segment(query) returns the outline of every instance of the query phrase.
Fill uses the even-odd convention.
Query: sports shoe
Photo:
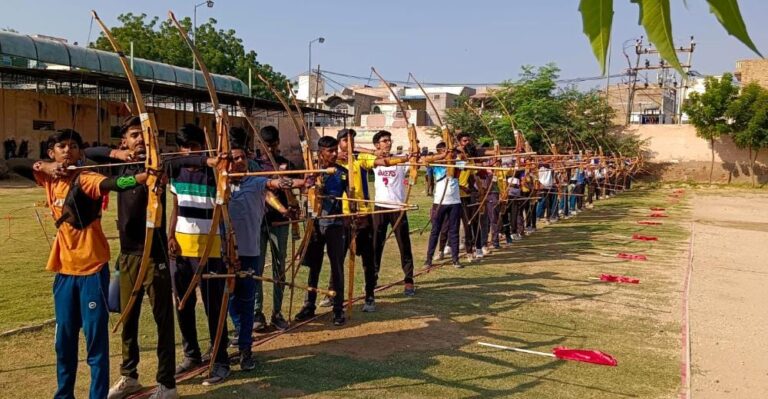
[[[491,253],[491,249],[486,246],[485,245],[482,249],[482,253],[485,257],[485,255],[490,255]],[[495,245],[498,247],[498,244]]]
[[[233,335],[229,340],[229,347],[232,348],[238,348],[239,338],[239,336],[237,335]]]
[[[259,312],[254,315],[254,318],[253,331],[258,332],[265,332],[267,326],[265,317],[263,313]]]
[[[277,329],[281,331],[286,331],[289,327],[289,325],[287,321],[286,321],[281,313],[276,313],[271,316],[271,324]]]
[[[474,260],[475,259],[473,254],[471,253],[467,253],[466,256],[467,263],[472,263]]]
[[[453,267],[457,269],[460,269],[465,267],[458,261],[454,261],[453,263]]]
[[[506,243],[507,244],[511,244],[513,241],[513,237],[507,236],[505,237]]]
[[[331,298],[327,296],[319,303],[318,307],[331,307],[333,304],[333,302]]]
[[[404,295],[410,297],[415,296],[415,289],[414,284],[410,283],[406,283],[404,287],[404,292],[403,290]]]
[[[180,375],[193,370],[201,366],[203,362],[201,359],[193,359],[188,357],[184,357],[184,359],[181,364],[178,365],[175,370],[175,378],[178,379]]]
[[[230,374],[230,370],[228,365],[223,364],[219,363],[215,363],[211,370],[210,376],[203,381],[202,385],[206,386],[210,386],[219,384],[223,382]]]
[[[364,304],[362,308],[362,311],[368,313],[377,311],[376,310],[375,302],[374,298],[366,298]]]
[[[156,388],[154,393],[148,399],[178,399],[179,397],[178,393],[176,388],[169,388],[162,384],[158,384],[157,388]]]
[[[432,262],[431,262],[428,260],[426,260],[423,265],[423,268],[427,269],[428,268],[432,267]]]
[[[475,258],[476,258],[480,259],[484,257],[484,252],[483,250],[478,248],[475,252]]]
[[[345,316],[343,311],[337,313],[335,312],[334,311],[333,322],[334,326],[342,326],[345,324],[346,320]]]
[[[309,307],[305,305],[294,317],[294,320],[299,321],[304,321],[309,319],[315,316],[315,310],[313,307]]]
[[[250,371],[256,368],[256,361],[254,357],[250,348],[240,351],[240,363],[239,363],[241,371]]]
[[[109,389],[107,399],[121,399],[126,397],[142,389],[141,385],[137,379],[127,376],[121,376],[121,378]]]
[[[442,252],[442,254],[446,256],[451,254],[451,247],[449,246],[445,246]]]

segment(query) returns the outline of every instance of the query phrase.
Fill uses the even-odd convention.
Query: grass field
[[[327,317],[255,347],[260,366],[251,373],[240,373],[237,366],[225,384],[212,388],[202,387],[198,378],[180,385],[180,393],[186,397],[226,398],[233,397],[466,397],[595,398],[616,397],[666,398],[675,396],[680,383],[680,292],[686,249],[688,211],[684,200],[673,206],[670,201],[671,188],[640,188],[597,203],[595,208],[566,221],[551,225],[463,269],[440,268],[417,278],[417,297],[405,298],[399,285],[378,294],[376,314],[362,314],[357,306],[346,326],[334,329]],[[49,247],[30,207],[43,198],[39,188],[0,188],[0,217],[12,214],[10,239],[6,240],[8,220],[1,219],[0,232],[0,332],[53,317],[50,288],[52,276],[43,270]],[[53,348],[53,326],[41,330],[0,339],[0,357],[6,360],[0,368],[0,397],[50,397],[55,387],[55,360]],[[603,350],[617,358],[618,368],[603,367],[501,351],[476,345],[477,340],[544,351],[559,345]],[[142,348],[141,379],[144,384],[153,385],[156,336],[146,303],[143,310],[141,337]],[[389,242],[379,283],[402,279],[396,244]],[[411,195],[422,208],[409,214],[412,231],[425,225],[429,201],[418,185]],[[620,274],[641,278],[640,285],[607,284],[590,279],[603,273]],[[666,207],[668,216],[661,226],[639,226],[635,221],[646,218],[653,206]],[[412,234],[417,270],[424,261],[427,235]],[[119,335],[112,335],[111,347],[113,380],[117,378],[119,361]],[[614,257],[619,252],[645,253],[648,262],[627,262]],[[114,236],[114,201],[102,220],[108,236]],[[82,361],[78,383],[79,396],[85,396],[88,382],[87,366]],[[656,244],[630,240],[633,233],[659,236]],[[362,272],[358,258],[356,292],[362,292]],[[301,301],[298,291],[293,303],[295,313]],[[45,221],[49,236],[53,231],[49,219]],[[305,281],[306,271],[302,270],[297,281]],[[110,240],[115,253],[118,241]]]

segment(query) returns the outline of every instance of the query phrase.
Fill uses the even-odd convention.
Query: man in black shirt
[[[130,314],[124,322],[121,336],[122,342],[122,361],[120,369],[121,377],[109,391],[109,399],[126,397],[142,388],[138,381],[139,348],[138,332],[141,303],[145,292],[149,297],[157,330],[158,341],[157,345],[158,367],[156,377],[158,388],[153,397],[162,398],[176,398],[175,363],[174,302],[168,258],[165,207],[163,207],[162,225],[154,229],[150,259],[142,287]],[[146,185],[140,185],[117,194],[118,217],[117,221],[120,243],[120,254],[115,266],[120,272],[121,309],[128,303],[141,264],[146,230],[146,208],[149,194]],[[138,161],[144,158],[146,151],[140,117],[130,116],[125,119],[120,128],[122,136],[121,150],[117,150],[106,147],[92,147],[85,150],[86,157],[99,163]],[[144,164],[127,164],[118,167],[120,174],[132,174],[144,170]],[[206,162],[202,157],[185,157],[178,162]],[[160,196],[161,205],[165,203],[165,193]]]

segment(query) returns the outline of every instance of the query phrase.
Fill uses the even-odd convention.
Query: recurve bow
[[[145,169],[149,174],[146,184],[148,188],[148,201],[146,209],[146,229],[142,256],[136,279],[133,286],[130,298],[113,329],[114,333],[130,314],[141,290],[147,271],[153,243],[154,229],[162,227],[162,204],[160,200],[159,179],[157,175],[161,168],[157,137],[158,131],[154,114],[148,113],[142,96],[138,82],[123,51],[114,37],[95,11],[91,11],[92,15],[117,54],[131,88],[142,125],[142,135],[146,150]]]
[[[215,362],[218,349],[221,344],[223,332],[228,312],[229,297],[234,290],[235,280],[234,274],[238,272],[239,262],[237,251],[237,243],[227,204],[231,196],[231,191],[228,179],[226,175],[230,166],[229,119],[228,112],[220,106],[214,82],[198,50],[192,42],[183,26],[178,21],[170,10],[169,18],[176,27],[180,35],[191,50],[203,76],[206,84],[216,119],[217,143],[217,155],[221,158],[216,168],[216,195],[213,213],[213,221],[195,277],[197,281],[193,280],[180,304],[180,308],[184,306],[184,301],[189,297],[202,276],[202,270],[207,263],[211,248],[220,229],[219,218],[223,219],[226,239],[225,255],[227,262],[227,273],[234,276],[226,279],[219,312],[218,325],[212,348],[211,365]],[[209,367],[209,377],[213,371],[213,367]]]

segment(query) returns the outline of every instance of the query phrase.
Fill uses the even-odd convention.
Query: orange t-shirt
[[[46,267],[46,270],[67,275],[90,275],[100,271],[104,264],[110,260],[110,249],[99,218],[82,230],[76,229],[68,223],[62,223],[59,228],[55,237]],[[65,199],[68,193],[72,179],[52,179],[46,175],[39,173],[35,173],[36,182],[43,187],[46,192],[47,203],[56,221],[61,217]],[[102,196],[98,185],[107,177],[97,173],[85,171],[80,173],[80,185],[83,192],[91,198],[96,199]]]

